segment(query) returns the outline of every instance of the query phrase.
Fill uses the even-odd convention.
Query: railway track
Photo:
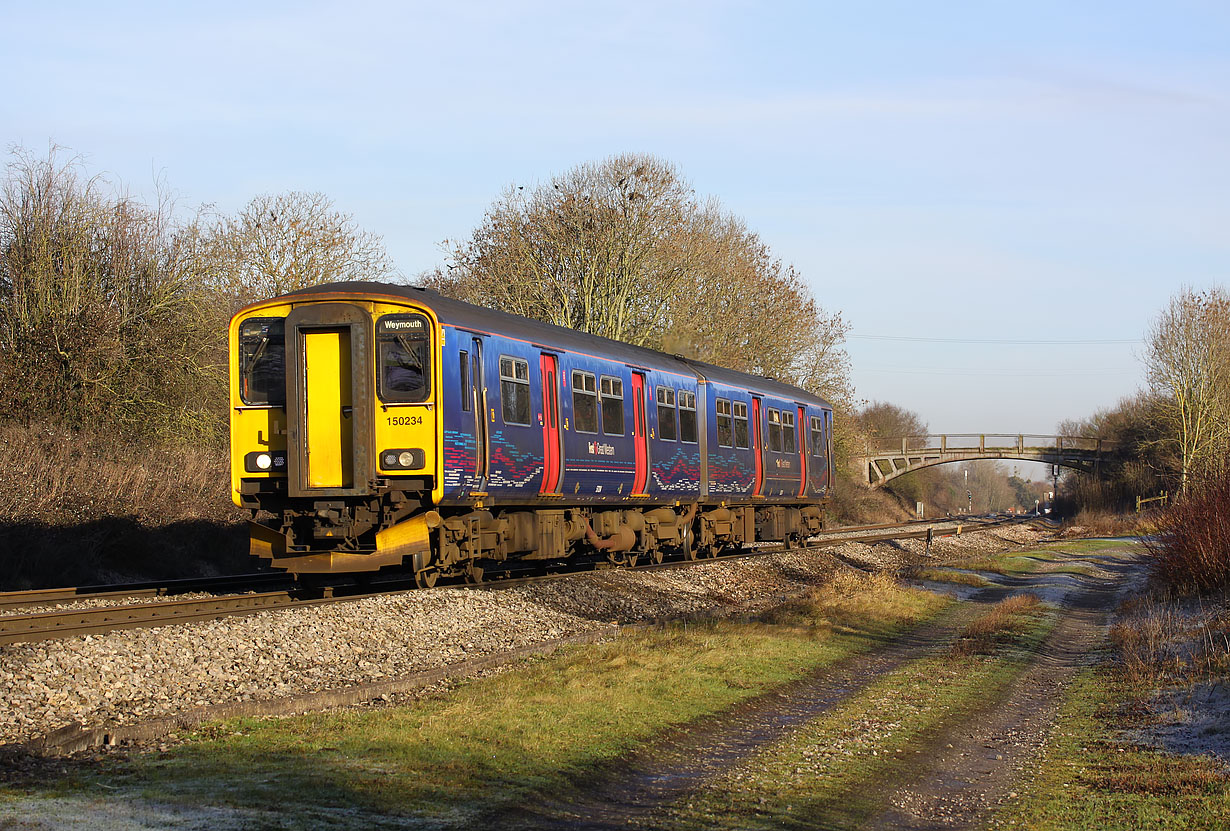
[[[140,583],[28,590],[0,593],[0,613],[6,613],[16,609],[86,600],[103,600],[144,597],[155,598],[191,593],[252,588],[262,586],[289,585],[294,582],[284,574],[269,572],[208,578],[196,578]]]
[[[62,589],[0,593],[0,630],[0,645],[66,638],[132,628],[147,628],[283,609],[309,607],[415,590],[412,576],[397,577],[310,587],[293,586],[276,590],[221,595],[216,597],[170,600],[45,611],[19,611],[33,606],[82,600],[136,597],[165,597],[179,593],[226,590],[230,588],[289,582],[284,574],[261,574],[193,581],[175,581],[161,585],[148,584]],[[983,530],[1021,520],[957,521],[947,519],[846,527],[825,532],[795,550],[819,549],[854,542],[867,543],[954,535],[966,530]],[[791,549],[781,545],[771,545],[746,550],[716,558],[648,563],[633,568],[647,570],[683,568],[701,563],[766,555]],[[457,585],[461,587],[499,589],[546,577],[565,577],[577,571],[549,574],[536,571],[529,577],[511,569],[498,572],[500,578],[490,582]],[[924,525],[917,530],[899,530]]]

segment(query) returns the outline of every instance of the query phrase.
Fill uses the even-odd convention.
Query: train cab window
[[[530,391],[528,361],[501,355],[499,360],[500,374],[500,390],[503,421],[507,424],[530,425]]]
[[[717,437],[718,447],[733,447],[733,432],[731,412],[731,402],[727,399],[719,399],[715,402]]]
[[[600,380],[600,387],[602,428],[604,434],[622,436],[624,432],[624,410],[623,387],[621,379],[603,375]]]
[[[811,453],[814,456],[824,456],[823,420],[817,416],[810,416],[810,431]]]
[[[735,446],[739,448],[746,449],[750,447],[749,438],[748,420],[747,403],[735,401],[733,405],[734,431]]]
[[[658,426],[658,438],[673,441],[677,439],[675,396],[675,390],[667,387],[657,386],[656,391]]]
[[[695,393],[689,391],[681,390],[678,394],[679,420],[679,437],[682,442],[691,443],[698,443],[697,419]]]
[[[768,441],[769,449],[773,452],[782,452],[782,429],[780,411],[769,407],[768,412]]]
[[[782,424],[782,428],[783,452],[790,453],[796,452],[795,414],[784,409],[781,414]]]
[[[462,408],[463,411],[471,411],[472,407],[472,398],[469,375],[470,371],[469,356],[468,352],[463,350],[459,354],[459,367],[460,389]]]
[[[594,374],[580,371],[573,371],[571,375],[572,384],[573,426],[578,432],[593,433],[598,433],[598,401]]]
[[[380,398],[386,402],[425,402],[430,394],[430,324],[426,317],[416,314],[395,314],[379,317],[376,326],[378,349],[378,377]]]
[[[240,324],[238,341],[240,386],[240,397],[244,404],[253,405],[284,406],[286,390],[285,357],[285,318],[251,318]]]

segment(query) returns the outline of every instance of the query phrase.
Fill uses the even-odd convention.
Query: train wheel
[[[415,573],[415,580],[418,587],[423,588],[430,588],[434,587],[439,576],[438,570],[434,568],[428,568]]]
[[[658,564],[662,563],[664,559],[664,551],[660,548],[654,548],[650,553],[650,558],[654,564]]]
[[[689,561],[694,560],[697,558],[694,532],[691,527],[685,527],[683,534],[683,539],[679,547],[679,551],[683,559]]]
[[[465,576],[467,583],[476,584],[482,583],[484,576],[484,569],[471,563],[466,567]]]

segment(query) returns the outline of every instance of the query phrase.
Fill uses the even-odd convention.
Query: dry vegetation
[[[166,443],[152,446],[126,445],[105,437],[47,425],[26,427],[0,424],[0,476],[4,482],[22,483],[25,488],[0,491],[0,536],[4,541],[4,568],[0,581],[0,590],[242,571],[250,569],[246,558],[244,514],[230,504],[228,458],[219,448]]]
[[[1142,529],[1147,527],[1153,517],[1153,513],[1140,515],[1118,513],[1106,510],[1083,509],[1075,517],[1065,520],[1060,535],[1070,537],[1109,537],[1132,536],[1142,533]]]
[[[1225,588],[1230,582],[1230,470],[1191,487],[1187,497],[1178,501],[1157,516],[1155,533],[1145,542],[1154,560],[1154,573],[1164,583],[1183,593],[1206,592]]]
[[[822,631],[850,632],[855,630],[882,631],[897,624],[903,619],[915,618],[932,611],[944,602],[931,593],[901,585],[893,575],[884,572],[869,574],[850,570],[837,572],[828,583],[810,591],[802,597],[769,610],[761,616],[762,622],[773,625],[802,627]]]
[[[990,654],[998,644],[1028,629],[1039,606],[1039,598],[1030,592],[1011,596],[999,602],[988,611],[967,625],[954,645],[952,651],[954,655]]]

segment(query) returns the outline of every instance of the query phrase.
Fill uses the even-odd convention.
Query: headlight
[[[413,448],[409,449],[388,449],[380,452],[381,467],[386,470],[398,470],[419,469],[425,466],[425,455],[422,449]]]
[[[285,450],[266,451],[257,451],[244,454],[244,471],[254,473],[272,472],[276,474],[285,473],[287,468],[287,459]]]

